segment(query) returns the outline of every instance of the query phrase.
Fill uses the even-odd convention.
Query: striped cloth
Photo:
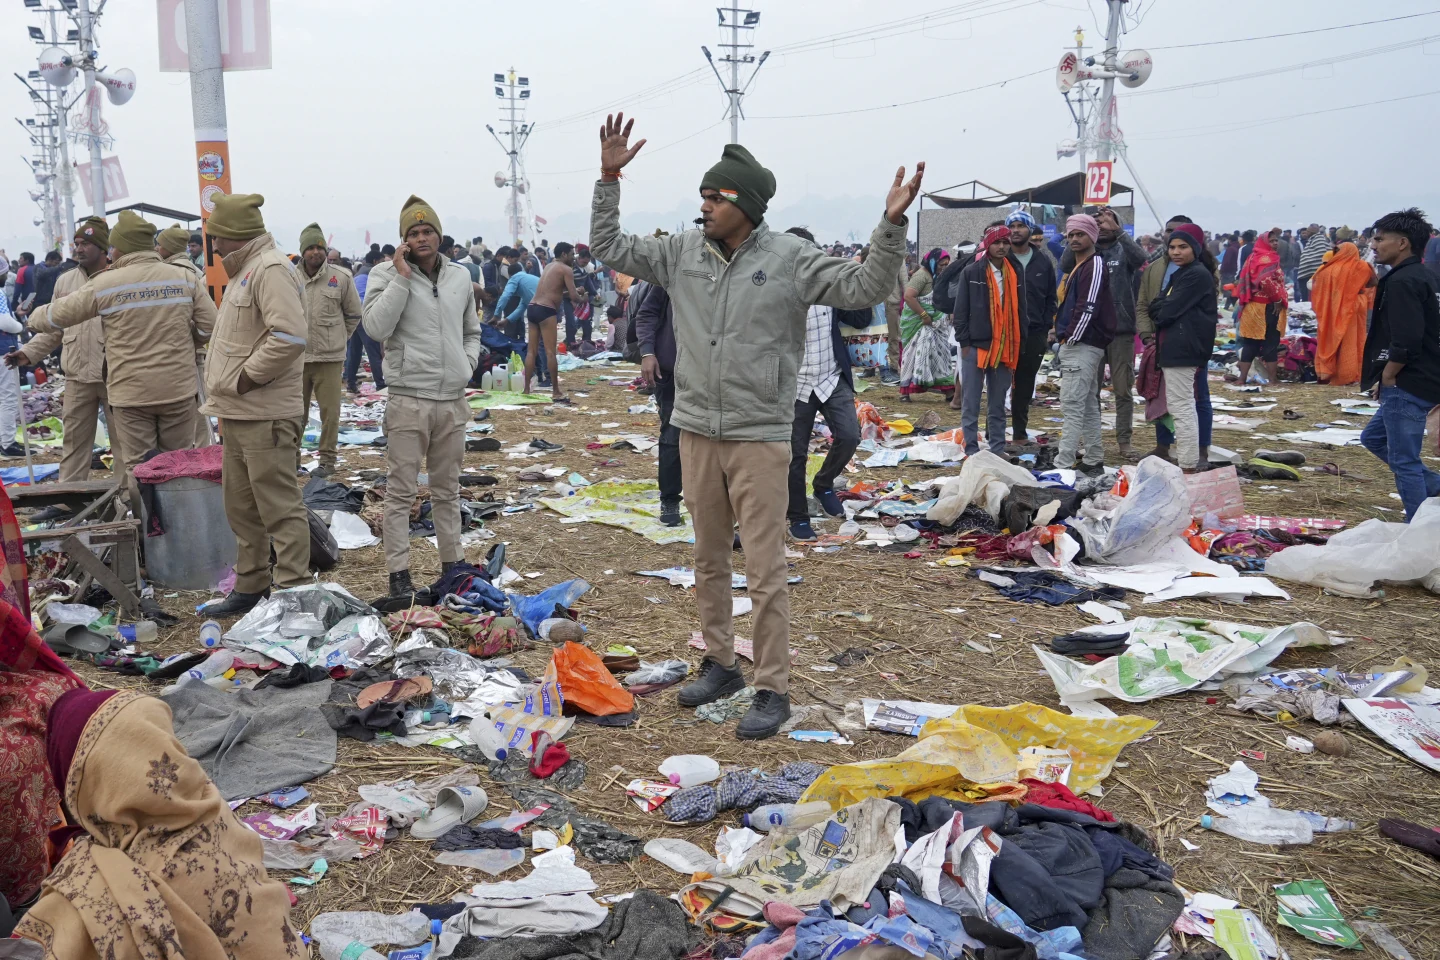
[[[1297,275],[1302,278],[1308,278],[1314,275],[1319,269],[1323,262],[1324,255],[1332,250],[1332,244],[1327,232],[1323,228],[1306,240],[1299,261]]]

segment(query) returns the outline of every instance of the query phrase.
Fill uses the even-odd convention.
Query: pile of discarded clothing
[[[988,957],[1084,957],[1093,960],[1124,960],[1147,956],[1166,939],[1186,900],[1172,881],[1174,869],[1156,856],[1154,840],[1144,831],[1079,798],[1062,785],[1027,781],[1031,789],[1025,803],[986,802],[971,804],[933,796],[920,801],[872,798],[844,809],[800,834],[771,834],[747,854],[747,863],[734,876],[690,884],[680,898],[693,915],[768,920],[768,927],[750,939],[746,958],[827,957],[866,943],[891,944],[949,960],[973,951]],[[896,857],[897,836],[904,837],[904,852]]]

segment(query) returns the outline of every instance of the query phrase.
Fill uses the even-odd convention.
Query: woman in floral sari
[[[1373,304],[1376,280],[1373,268],[1360,257],[1356,243],[1344,242],[1339,245],[1330,259],[1323,264],[1310,282],[1311,300],[1318,322],[1315,369],[1319,382],[1337,385],[1357,384],[1361,378],[1368,313]]]
[[[951,352],[953,338],[949,318],[934,309],[932,303],[934,281],[949,263],[949,254],[941,248],[935,248],[926,254],[917,270],[907,283],[900,322],[902,345],[900,394],[902,402],[909,402],[911,395],[935,389],[948,396],[953,392],[955,367]]]

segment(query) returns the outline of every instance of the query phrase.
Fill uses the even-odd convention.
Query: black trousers
[[[849,462],[859,445],[860,433],[853,388],[842,376],[828,398],[821,402],[813,392],[806,400],[795,401],[795,417],[792,429],[792,458],[789,466],[787,520],[791,524],[809,519],[805,481],[806,465],[815,416],[819,412],[832,433],[832,445],[813,481],[814,490],[831,489],[835,480]]]
[[[580,339],[588,341],[592,339],[593,328],[591,319],[577,321],[574,303],[568,299],[562,298],[562,313],[564,318],[565,336],[564,341],[568,348],[576,345],[577,329],[580,334]]]
[[[1036,378],[1048,346],[1048,337],[1045,332],[1023,337],[1011,392],[1011,402],[1013,442],[1019,445],[1028,442],[1028,414],[1033,397]]]
[[[673,370],[661,370],[661,378],[655,387],[655,395],[659,411],[661,428],[659,436],[658,480],[661,501],[673,500],[678,501],[682,496],[682,471],[679,444],[679,429],[671,425],[670,420],[674,408],[675,394]]]

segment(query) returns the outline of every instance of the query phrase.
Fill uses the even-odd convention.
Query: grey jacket
[[[1115,241],[1109,244],[1097,243],[1096,250],[1105,262],[1116,313],[1116,337],[1133,337],[1136,332],[1136,291],[1138,278],[1147,261],[1143,248],[1127,233],[1122,230]],[[1075,254],[1066,247],[1060,262],[1060,270],[1063,275],[1068,275],[1075,265]]]
[[[409,281],[399,275],[391,261],[376,264],[370,272],[362,312],[362,326],[368,335],[383,342],[385,350],[385,377],[390,394],[433,400],[460,400],[473,373],[481,348],[481,322],[477,314],[471,278],[467,268],[442,258],[438,278],[433,282],[415,265]]]
[[[596,257],[616,270],[665,287],[671,298],[677,351],[675,371],[676,400],[671,422],[678,428],[715,440],[790,442],[798,367],[803,357],[807,310],[814,303],[845,309],[867,309],[885,299],[894,285],[905,250],[906,224],[894,225],[883,219],[871,236],[871,252],[864,264],[829,256],[801,237],[773,232],[762,222],[727,262],[698,229],[660,238],[622,234],[619,221],[619,183],[596,183],[589,241]]]

